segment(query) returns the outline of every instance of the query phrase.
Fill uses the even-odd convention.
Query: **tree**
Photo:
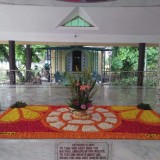
[[[25,53],[26,55],[26,65],[25,63],[26,67],[26,80],[28,83],[31,79],[31,70],[30,72],[31,68],[32,58],[33,53],[31,47],[30,49],[30,45],[26,45]]]
[[[136,47],[113,47],[112,58],[111,70],[114,71],[128,71],[137,70],[138,62],[138,48]]]
[[[46,46],[42,45],[32,45],[31,48],[33,54],[32,55],[31,63],[34,62],[40,62],[41,58],[45,56],[44,55],[46,51],[45,50],[41,50],[38,48],[43,48]],[[24,65],[26,68],[26,45],[16,45],[15,49],[16,55],[16,61],[18,61],[22,64],[20,65]],[[0,44],[0,61],[2,62],[4,61],[9,62],[9,48],[8,44]],[[39,54],[36,53],[38,52]],[[17,68],[18,70],[18,67]]]
[[[156,47],[146,47],[147,58],[146,56],[147,60],[147,70],[156,70],[157,68],[158,54],[158,48]]]
[[[27,58],[26,53],[26,45],[16,45],[15,47],[16,57],[16,61],[19,62],[20,62],[20,64],[24,66],[24,67],[29,70],[32,68],[30,67],[32,62],[38,62],[40,61],[43,56],[44,58],[45,50],[39,50],[39,48],[44,48],[44,45],[33,45],[31,49],[30,47],[30,52],[32,52],[32,53],[29,58]],[[8,44],[0,44],[0,59],[1,63],[3,61],[9,62],[9,48]],[[21,80],[24,79],[23,75],[20,71],[18,67],[16,66],[17,73],[19,77]],[[39,54],[36,53],[39,52]]]
[[[111,67],[112,71],[133,71],[131,70],[137,71],[138,61],[138,48],[136,47],[113,47],[112,59],[112,63]],[[157,66],[158,54],[158,48],[156,47],[146,47],[146,54],[147,62],[146,60],[147,70],[155,70]]]
[[[1,62],[6,61],[4,62],[9,62],[9,50],[8,45],[4,44],[0,44],[0,60]]]
[[[27,66],[26,65],[27,58],[26,53],[26,49],[30,46],[30,52],[32,52],[30,59],[30,61],[31,62],[27,63],[30,67],[31,66],[31,64],[28,63],[37,62],[40,62],[41,59],[44,58],[45,52],[47,51],[39,49],[42,48],[47,47],[44,45],[31,45],[31,46],[29,45],[16,45],[16,60],[20,62],[21,64],[22,65],[27,69],[31,69],[31,68]]]

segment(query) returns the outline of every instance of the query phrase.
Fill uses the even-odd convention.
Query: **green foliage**
[[[27,104],[21,101],[18,101],[9,108],[24,108]]]
[[[23,45],[15,45],[15,51],[16,55],[15,53],[16,57],[16,61],[18,61],[23,65],[25,65],[26,61],[25,48],[25,46]]]
[[[46,50],[42,50],[39,48],[43,48],[46,46],[44,45],[33,45],[31,46],[32,52],[32,62],[40,62],[41,59],[45,57],[44,56],[46,52]],[[25,45],[17,45],[16,43],[15,48],[16,61],[20,62],[21,64],[25,66],[26,62],[26,54],[25,47],[26,49]],[[7,44],[0,44],[0,61],[7,61],[5,62],[9,61],[9,45]]]
[[[33,45],[31,46],[32,56],[32,62],[40,62],[41,59],[44,58],[44,55],[46,51],[44,50],[42,50],[38,49],[44,47],[44,45]],[[21,65],[22,63],[25,67],[26,61],[26,56],[25,45],[16,45],[16,60],[21,62]]]
[[[137,47],[113,47],[112,60],[112,62],[111,67],[112,71],[118,71],[116,70],[123,71],[127,71],[136,70],[138,65],[138,51]]]
[[[40,62],[41,59],[44,59],[45,53],[46,55],[46,50],[41,49],[39,48],[44,48],[47,46],[43,45],[33,45],[31,46],[33,55],[32,56],[32,62]]]
[[[122,78],[121,80],[115,80],[112,84],[112,85],[119,86],[119,85],[122,86],[135,86],[137,82],[137,77],[130,77],[126,78]]]
[[[138,47],[113,47],[112,62],[111,67],[112,71],[136,71],[138,67]],[[157,47],[146,47],[147,63],[147,70],[155,70],[157,66],[158,55],[158,51]]]
[[[125,78],[119,79],[113,81],[112,84],[114,86],[136,86],[137,84],[137,77],[129,77]],[[144,82],[144,86],[151,86],[149,87],[153,86],[156,86],[156,81],[153,81],[153,79],[146,79]]]
[[[158,48],[156,47],[146,47],[147,59],[147,70],[152,70],[150,71],[155,70],[156,70],[157,66],[158,56]]]
[[[144,82],[144,86],[156,86],[156,80],[150,79],[146,79]]]
[[[0,77],[0,82],[3,82],[7,81],[8,78],[6,70],[4,73],[2,70]]]
[[[9,51],[9,48],[7,44],[0,44],[0,62],[4,62],[3,61],[7,62],[8,61],[8,57],[9,53],[8,55]]]

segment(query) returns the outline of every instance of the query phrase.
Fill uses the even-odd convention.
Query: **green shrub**
[[[26,106],[27,104],[21,101],[18,101],[9,108],[22,108]]]
[[[152,109],[149,104],[141,103],[137,105],[137,108],[144,110],[152,110]]]

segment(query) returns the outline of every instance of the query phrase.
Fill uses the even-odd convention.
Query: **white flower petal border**
[[[72,116],[72,110],[69,108],[65,108],[65,107],[63,108],[55,109],[55,110],[48,114],[46,118],[45,119],[45,123],[47,123],[47,125],[54,129],[57,129],[61,131],[67,131],[78,132],[76,131],[83,132],[92,132],[107,131],[113,129],[119,124],[119,120],[117,116],[112,112],[107,109],[100,107],[94,107],[90,108],[88,112],[91,116],[90,115],[90,119],[86,120],[77,119]]]

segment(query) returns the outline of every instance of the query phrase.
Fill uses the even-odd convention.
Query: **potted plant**
[[[71,97],[70,95],[68,104],[71,109],[72,107],[73,112],[73,116],[76,118],[81,119],[87,119],[89,116],[86,111],[89,108],[93,107],[92,100],[93,102],[93,96],[97,90],[95,86],[96,84],[96,80],[92,79],[91,72],[88,70],[86,69],[82,72],[77,72],[78,74],[69,75],[69,89],[70,87]]]

